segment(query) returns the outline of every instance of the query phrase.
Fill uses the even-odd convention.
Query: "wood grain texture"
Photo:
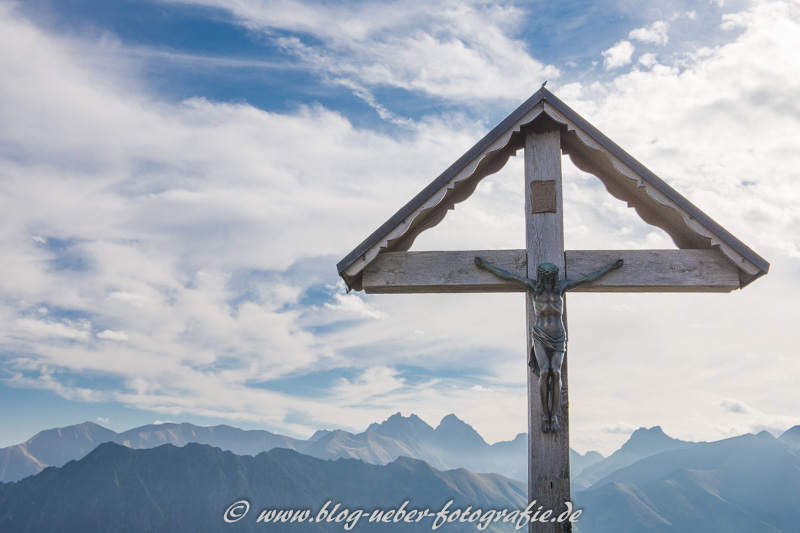
[[[729,292],[739,287],[738,268],[717,250],[621,250],[601,251],[589,250],[585,251],[566,251],[566,278],[575,279],[621,258],[626,262],[622,269],[611,272],[595,282],[577,288],[572,292]],[[481,256],[490,263],[520,276],[527,276],[527,259],[525,250],[474,250],[467,251],[392,252],[381,254],[363,273],[363,286],[364,292],[379,294],[404,293],[466,293],[489,292],[522,292],[521,286],[504,281],[474,265],[474,257]]]
[[[566,278],[577,279],[593,271],[611,264],[618,258],[622,258],[625,263],[621,269],[610,272],[597,281],[575,289],[574,292],[730,292],[740,287],[739,269],[718,250],[690,250],[658,250],[592,251],[566,252],[567,260]]]
[[[565,261],[563,227],[563,209],[560,130],[553,124],[549,129],[528,133],[525,144],[526,240],[527,278],[535,278],[537,265],[546,262],[554,263],[561,272],[565,272]],[[527,351],[525,361],[528,378],[528,432],[529,436],[528,487],[529,501],[535,501],[545,509],[552,510],[556,516],[566,509],[565,502],[571,501],[569,455],[569,415],[567,357],[565,357],[561,368],[562,384],[559,413],[555,413],[558,417],[561,427],[558,432],[544,434],[541,429],[541,422],[546,410],[540,401],[538,377],[527,365],[527,357],[532,347],[532,330],[536,320],[531,298],[526,296]],[[535,201],[531,196],[531,192],[538,189],[531,182],[554,180],[557,212],[546,212],[534,213],[532,207]],[[533,522],[528,530],[532,533],[550,533],[572,531],[571,523],[549,523]],[[563,320],[566,329],[566,301]]]
[[[362,288],[367,293],[426,293],[521,292],[522,288],[518,285],[504,281],[485,270],[474,265],[474,257],[480,256],[490,263],[520,276],[527,276],[527,258],[524,250],[478,250],[470,251],[391,252],[382,254],[363,271]]]

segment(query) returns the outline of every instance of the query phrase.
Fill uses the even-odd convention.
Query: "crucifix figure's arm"
[[[482,257],[475,257],[474,261],[475,265],[490,272],[499,278],[522,285],[527,290],[533,290],[535,287],[535,280],[521,277],[488,263]]]
[[[612,270],[618,269],[623,266],[624,261],[620,258],[610,265],[590,273],[583,277],[576,280],[571,280],[565,279],[560,282],[562,294],[579,286],[596,280],[600,278]]]

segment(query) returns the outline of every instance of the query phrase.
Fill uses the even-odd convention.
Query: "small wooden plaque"
[[[556,190],[556,184],[555,180],[546,180],[538,181],[531,181],[531,202],[533,214],[550,212],[554,213],[557,212]]]

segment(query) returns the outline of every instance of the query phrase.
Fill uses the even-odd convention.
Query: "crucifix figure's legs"
[[[564,357],[564,352],[549,350],[534,340],[534,349],[535,363],[539,371],[539,393],[544,412],[541,424],[541,429],[545,434],[557,431],[560,427],[557,416],[560,402],[562,384],[561,375],[561,368]],[[531,365],[533,367],[534,361],[530,361]]]

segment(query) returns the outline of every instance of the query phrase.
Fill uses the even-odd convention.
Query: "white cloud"
[[[641,55],[638,61],[644,66],[648,68],[651,68],[658,63],[656,54],[651,53],[647,53]]]
[[[385,319],[387,315],[384,313],[371,308],[367,305],[361,297],[354,293],[346,294],[340,292],[333,295],[336,302],[335,304],[325,303],[325,307],[338,313],[351,314],[357,316],[378,319]],[[344,290],[343,285],[338,290]]]
[[[31,358],[19,357],[11,359],[6,358],[2,380],[6,384],[16,388],[30,388],[50,391],[70,401],[83,402],[93,402],[108,401],[113,399],[113,395],[90,387],[78,387],[70,379],[64,381],[58,372],[64,368],[60,365],[49,365]]]
[[[62,322],[38,320],[27,318],[14,320],[12,331],[12,336],[15,332],[26,337],[35,338],[59,338],[73,340],[86,340],[89,336],[90,323],[87,321],[77,321],[77,322],[66,320]]]
[[[108,295],[108,299],[127,303],[136,307],[143,307],[146,303],[150,301],[147,297],[141,294],[125,292],[126,291],[115,291]]]
[[[635,50],[635,48],[630,41],[622,40],[610,48],[602,52],[602,54],[605,58],[603,63],[605,70],[610,70],[618,68],[628,64],[632,61],[632,55]]]
[[[731,30],[739,28],[747,28],[750,24],[752,20],[751,16],[753,12],[745,11],[734,13],[727,13],[722,15],[723,22],[720,24],[720,28],[724,30]]]
[[[629,435],[638,428],[630,424],[623,422],[618,422],[616,423],[603,427],[600,429],[603,433],[618,434]]]
[[[738,399],[726,398],[715,403],[723,410],[723,414],[712,419],[704,419],[703,422],[711,426],[716,435],[723,437],[735,436],[745,433],[758,433],[762,431],[768,431],[777,437],[787,429],[799,424],[798,418],[792,414],[770,413],[757,409]]]
[[[721,400],[720,405],[726,412],[740,414],[753,414],[754,410],[749,406],[743,402],[738,400],[726,399],[722,401]]]
[[[278,3],[233,3],[220,0],[173,0],[182,3],[212,6],[230,11],[243,25],[271,36],[279,29],[292,34],[276,38],[276,42],[309,66],[328,77],[329,81],[348,87],[389,119],[395,118],[391,111],[375,103],[368,90],[387,86],[420,92],[427,95],[460,101],[506,100],[516,101],[526,97],[545,80],[559,77],[558,68],[544,64],[530,56],[523,41],[512,37],[525,31],[521,9],[514,6],[450,0],[436,3],[374,2],[341,5],[322,2],[304,2],[288,0]]]
[[[128,340],[127,334],[123,331],[106,330],[97,333],[97,337],[101,339],[120,341],[124,341]]]
[[[665,21],[657,21],[646,27],[640,28],[631,31],[628,37],[633,40],[665,46],[668,42],[668,37],[667,33],[669,29],[669,23]]]
[[[372,402],[404,387],[404,382],[399,376],[398,370],[388,367],[370,367],[361,372],[356,379],[341,379],[337,385],[332,391],[332,395],[336,402],[344,401],[346,405],[354,406]]]

